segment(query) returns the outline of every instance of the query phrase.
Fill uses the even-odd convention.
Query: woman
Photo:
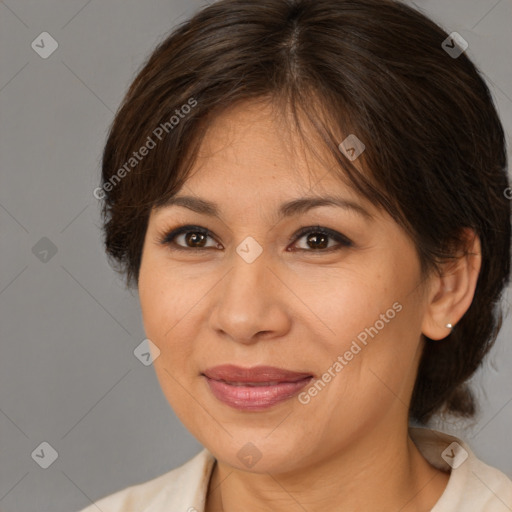
[[[510,209],[503,130],[488,89],[464,51],[463,41],[403,4],[388,0],[219,0],[179,27],[156,49],[131,86],[111,128],[103,158],[103,184],[95,193],[104,203],[106,250],[139,293],[143,320],[159,382],[174,412],[206,449],[177,470],[103,498],[85,511],[257,511],[503,511],[512,509],[512,482],[502,473],[478,460],[463,441],[426,428],[412,428],[411,420],[423,426],[438,412],[471,417],[477,405],[465,384],[493,344],[501,325],[500,296],[510,274]]]

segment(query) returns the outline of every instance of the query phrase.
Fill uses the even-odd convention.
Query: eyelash
[[[310,233],[317,234],[321,234],[330,237],[340,244],[326,249],[295,249],[299,251],[313,253],[328,253],[345,248],[352,247],[353,245],[352,241],[340,233],[321,226],[310,226],[299,229],[289,240],[289,242],[297,241],[305,235]],[[210,231],[202,227],[191,225],[185,225],[174,229],[159,236],[158,242],[163,245],[167,246],[173,250],[182,251],[197,252],[215,248],[211,247],[202,248],[198,247],[184,247],[176,244],[174,240],[178,236],[182,234],[194,233],[201,234],[208,236],[213,236]]]

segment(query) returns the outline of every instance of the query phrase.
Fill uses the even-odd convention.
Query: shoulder
[[[496,468],[488,465],[478,458],[473,453],[470,459],[468,457],[467,478],[465,486],[460,489],[460,496],[461,510],[466,510],[474,512],[510,512],[512,509],[512,481],[506,475]]]
[[[165,510],[165,506],[185,507],[182,511],[193,510],[196,503],[204,497],[215,458],[208,450],[204,449],[198,454],[181,466],[172,470],[149,481],[131,486],[107,496],[91,504],[80,512],[123,512],[133,511],[148,512],[157,512]]]
[[[434,466],[450,473],[449,481],[445,490],[431,512],[504,512],[510,512],[512,508],[512,480],[496,468],[488,465],[476,457],[469,446],[459,438],[438,431],[422,428],[410,428],[410,435],[426,459]]]

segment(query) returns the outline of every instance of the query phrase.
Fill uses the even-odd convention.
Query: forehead
[[[213,119],[210,124],[196,156],[196,160],[186,181],[185,187],[198,193],[210,193],[218,189],[252,197],[259,194],[262,200],[269,194],[309,195],[341,192],[352,198],[358,197],[349,185],[347,180],[342,180],[339,171],[335,174],[333,170],[339,166],[330,151],[306,125],[302,125],[300,134],[292,119],[273,104],[259,100],[251,100],[230,107]]]
[[[299,134],[294,123],[289,123],[282,112],[273,105],[258,101],[248,102],[231,107],[213,120],[209,126],[184,185],[154,211],[157,216],[164,215],[171,208],[181,207],[210,217],[229,218],[242,225],[253,221],[256,216],[262,216],[274,225],[278,220],[315,211],[317,207],[328,206],[341,208],[346,214],[355,215],[368,222],[375,220],[379,213],[370,203],[347,184],[348,180],[341,170],[333,171],[339,164],[323,143],[304,129]],[[321,153],[310,150],[316,144]]]

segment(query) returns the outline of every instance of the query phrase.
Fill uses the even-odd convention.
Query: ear
[[[452,330],[445,325],[450,324],[454,327],[469,308],[473,299],[481,266],[481,248],[480,239],[471,228],[463,228],[463,236],[466,244],[467,254],[463,250],[456,260],[451,260],[441,265],[441,273],[431,278],[431,285],[427,297],[428,301],[422,324],[422,333],[430,339],[439,340],[448,336]]]

